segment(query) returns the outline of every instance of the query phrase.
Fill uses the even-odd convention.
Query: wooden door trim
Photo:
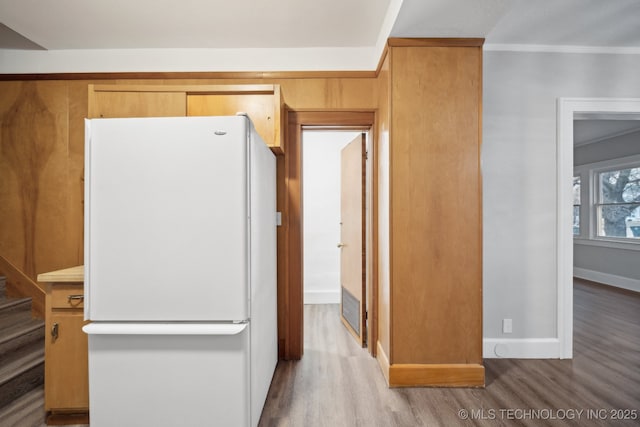
[[[283,359],[300,359],[303,354],[303,332],[304,328],[303,309],[303,256],[302,211],[302,174],[301,138],[303,126],[341,126],[345,128],[355,127],[360,129],[364,126],[369,127],[373,140],[376,141],[375,112],[371,110],[348,111],[344,110],[310,110],[308,111],[288,111],[284,176],[286,192],[285,198],[286,246],[282,255],[286,258],[286,272],[282,292],[282,304],[280,308],[284,318],[282,324],[283,328],[281,335],[284,339],[282,355]],[[373,343],[377,341],[377,328],[375,320],[377,316],[377,263],[371,261],[371,301],[367,301],[370,323],[368,342]],[[373,152],[371,159],[373,165],[372,182],[372,223],[375,224],[377,219],[377,207],[375,203],[377,188],[377,166]],[[368,257],[377,254],[377,227],[372,225],[372,247]],[[374,345],[368,347],[373,354],[376,350]]]

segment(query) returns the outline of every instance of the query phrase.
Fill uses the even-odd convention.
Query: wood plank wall
[[[480,171],[481,47],[397,47],[391,48],[391,168],[391,248],[391,345],[389,359],[391,365],[398,364],[482,364],[482,224]]]
[[[377,104],[375,78],[328,78],[244,79],[164,79],[0,81],[0,94],[1,148],[0,155],[0,253],[35,281],[37,274],[83,263],[83,191],[84,119],[87,115],[87,88],[88,84],[249,84],[280,84],[288,106],[293,109],[373,109]]]
[[[482,362],[482,199],[480,170],[482,53],[482,40],[463,40],[453,44],[401,39],[390,41],[380,66],[378,78],[378,243],[378,360],[389,386],[481,386],[485,383]]]
[[[84,126],[80,114],[86,114],[86,86],[78,82],[0,82],[0,120],[1,124],[0,177],[0,253],[35,282],[38,273],[75,265],[82,262],[82,218]],[[72,115],[78,115],[79,120],[69,120]]]
[[[386,358],[390,353],[390,323],[391,305],[389,249],[390,245],[389,227],[390,223],[389,212],[390,195],[389,191],[390,143],[390,115],[391,111],[390,96],[390,52],[386,50],[381,64],[377,80],[378,94],[378,113],[377,117],[378,137],[376,142],[377,172],[378,177],[377,181],[378,225],[378,250],[377,254],[378,282],[378,299],[377,316],[378,340]]]

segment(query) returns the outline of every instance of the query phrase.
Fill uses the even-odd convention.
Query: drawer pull
[[[54,322],[51,329],[51,334],[53,341],[56,341],[58,337],[58,330],[59,326],[57,322]]]
[[[83,301],[84,299],[84,295],[69,295],[68,298],[68,302],[70,303],[73,301]]]

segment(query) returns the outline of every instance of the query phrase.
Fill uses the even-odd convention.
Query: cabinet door
[[[47,323],[48,330],[46,340],[45,389],[45,402],[46,410],[75,410],[88,408],[88,351],[87,336],[81,329],[84,324],[82,312],[52,312]]]
[[[239,112],[247,113],[254,125],[258,133],[269,147],[279,146],[279,132],[276,136],[276,126],[280,127],[275,112],[274,94],[189,94],[187,97],[187,116],[225,116],[234,115]]]
[[[182,92],[148,92],[122,91],[118,92],[114,91],[90,91],[89,114],[89,118],[113,118],[142,117],[181,117],[186,115],[186,93]]]

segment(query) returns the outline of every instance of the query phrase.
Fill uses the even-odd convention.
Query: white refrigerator
[[[223,117],[194,117],[86,120],[85,167],[85,319],[92,321],[83,328],[89,338],[89,369],[90,419],[92,427],[115,426],[155,427],[168,426],[257,426],[277,361],[276,278],[276,159],[257,133],[247,115]]]

